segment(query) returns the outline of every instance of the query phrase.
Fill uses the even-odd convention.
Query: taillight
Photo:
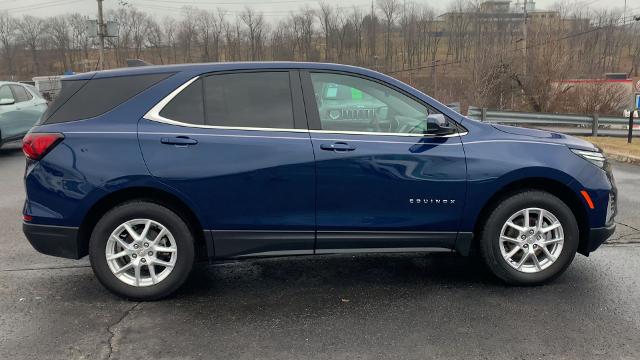
[[[23,139],[23,146],[22,146],[24,154],[29,158],[35,160],[39,160],[58,144],[64,137],[61,133],[28,133]]]

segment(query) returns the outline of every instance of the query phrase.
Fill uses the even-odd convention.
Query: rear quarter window
[[[90,118],[104,114],[148,88],[174,74],[172,73],[163,73],[159,74],[149,74],[130,76],[125,76],[85,80],[62,81],[62,91],[42,117],[42,124],[51,124]]]

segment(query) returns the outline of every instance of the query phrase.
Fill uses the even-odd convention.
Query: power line
[[[64,5],[81,2],[84,0],[56,0],[35,5],[21,6],[13,8],[5,9],[5,11],[9,12],[29,10],[33,10]]]
[[[185,5],[181,7],[176,7],[164,5],[146,4],[142,4],[138,3],[133,6],[143,9],[147,9],[165,11],[174,12],[183,10],[188,7]],[[288,15],[296,11],[292,9],[287,10],[256,11],[257,13],[267,17],[272,16],[279,17]],[[230,10],[222,9],[226,14],[237,15],[243,14],[244,10]],[[368,5],[355,5],[348,7],[338,7],[335,9],[351,9],[355,7],[363,7]],[[140,0],[143,1],[149,1],[147,0]],[[197,9],[201,8],[195,7]]]

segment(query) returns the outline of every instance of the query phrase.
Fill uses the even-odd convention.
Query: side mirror
[[[445,116],[442,114],[429,114],[426,120],[427,127],[426,132],[427,134],[444,136],[445,135],[450,135],[456,133],[456,127],[452,126],[450,122],[446,120]]]
[[[13,105],[15,102],[15,100],[10,98],[0,98],[0,106],[5,105]]]

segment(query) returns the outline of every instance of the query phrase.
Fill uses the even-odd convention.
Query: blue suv
[[[370,252],[419,252],[444,249],[465,255],[479,253],[495,276],[511,284],[539,284],[557,277],[568,267],[577,252],[588,256],[613,233],[616,210],[616,189],[609,165],[601,151],[586,141],[556,133],[482,123],[464,117],[430,97],[393,78],[367,69],[334,64],[268,62],[151,66],[81,74],[64,78],[61,93],[22,142],[27,159],[25,179],[27,197],[23,211],[24,233],[34,247],[44,254],[76,259],[89,255],[95,275],[110,291],[130,299],[158,299],[176,290],[187,278],[195,261],[253,257]]]

